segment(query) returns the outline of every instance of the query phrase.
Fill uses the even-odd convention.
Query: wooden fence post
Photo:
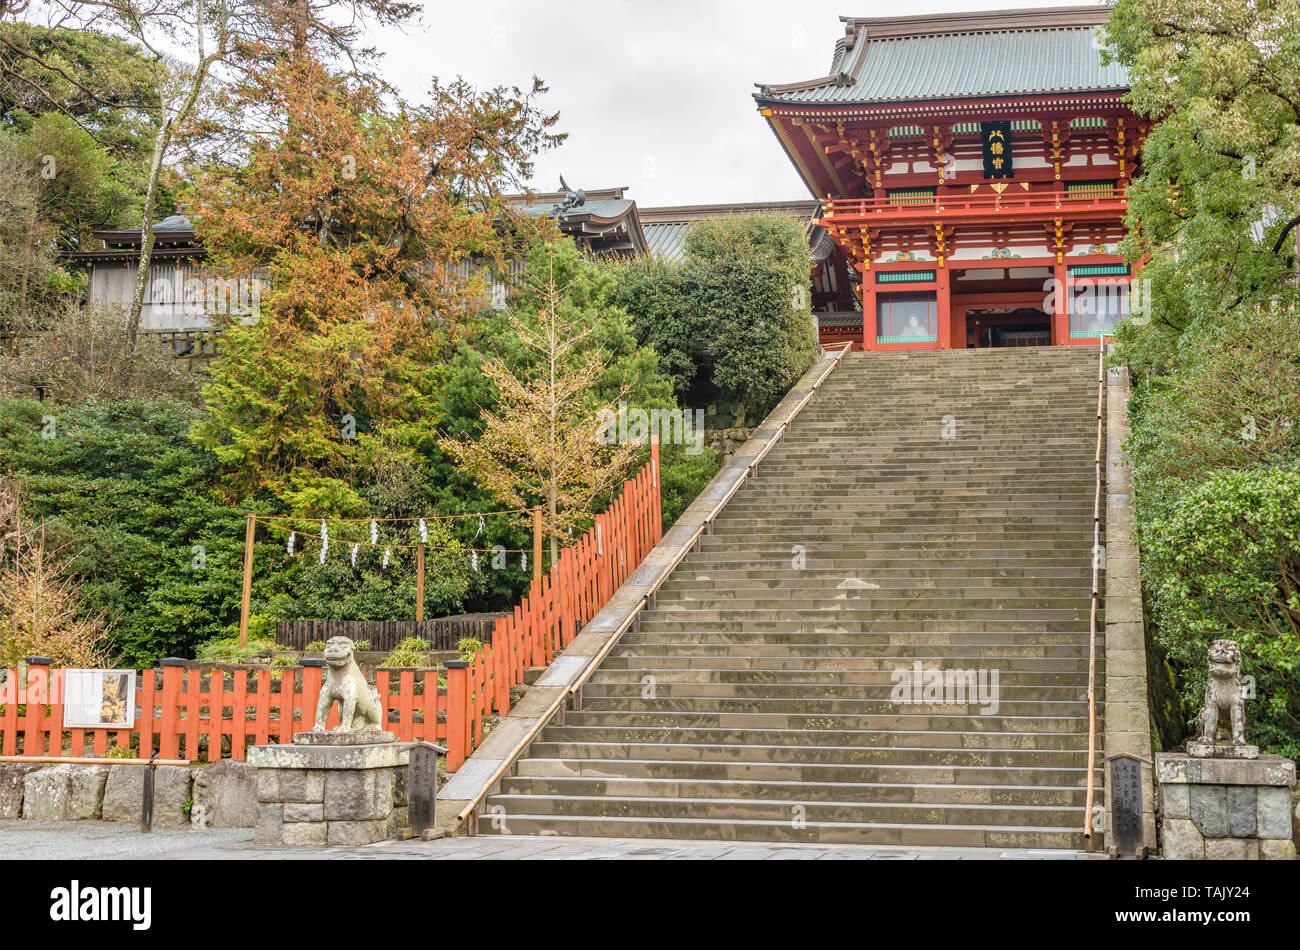
[[[51,693],[53,687],[52,658],[40,656],[26,657],[26,721],[23,755],[40,756],[45,754],[45,706],[53,700]],[[62,747],[62,735],[51,732],[50,741],[50,755],[60,755]]]
[[[662,537],[662,493],[660,475],[660,457],[658,436],[652,436],[651,447],[651,469],[653,506],[652,537],[656,545]]]
[[[469,704],[469,662],[461,660],[452,660],[445,663],[447,674],[447,758],[445,768],[448,773],[458,769],[471,750],[469,746],[470,721]]]
[[[160,745],[159,758],[174,759],[178,757],[180,721],[178,713],[183,673],[183,669],[187,661],[181,658],[170,657],[160,660],[163,671],[163,680],[160,725]]]
[[[243,570],[243,578],[239,634],[239,647],[247,647],[248,638],[253,559],[253,547],[256,523],[256,516],[250,512],[247,516]]]
[[[316,707],[319,700],[323,681],[323,668],[326,661],[316,658],[304,658],[300,663],[302,670],[302,719],[303,731],[311,731],[315,724]]]
[[[533,578],[536,579],[541,577],[542,557],[543,511],[540,505],[533,508]]]
[[[420,543],[417,547],[416,557],[417,564],[416,599],[415,620],[421,623],[424,619],[424,594],[425,572],[425,553],[426,547],[424,543]]]

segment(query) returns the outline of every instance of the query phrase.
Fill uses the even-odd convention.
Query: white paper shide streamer
[[[293,556],[296,536],[295,532],[291,531],[287,543],[286,551],[289,556]]]
[[[384,553],[381,568],[386,570],[389,565],[390,556],[391,548],[386,547]]]
[[[377,544],[378,536],[378,529],[377,524],[373,519],[370,524],[370,541],[371,545]]]
[[[427,535],[427,528],[425,520],[422,517],[419,521],[419,531],[421,543],[426,544],[428,540]]]
[[[327,522],[322,518],[321,525],[321,546],[319,558],[319,563],[323,565],[325,561],[329,543]]]
[[[351,552],[351,565],[354,569],[356,567],[356,563],[359,546],[359,543],[354,543]]]

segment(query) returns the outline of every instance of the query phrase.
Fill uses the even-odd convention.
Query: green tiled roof
[[[642,224],[650,253],[674,260],[685,257],[685,237],[692,224],[685,222],[659,224]]]
[[[852,47],[838,59],[840,72],[823,80],[764,88],[757,98],[784,103],[829,104],[863,103],[1128,89],[1127,73],[1117,62],[1103,66],[1092,27],[1078,25],[1051,27],[1038,23],[1032,27],[946,32],[933,35],[871,36],[869,20]]]
[[[615,219],[624,216],[634,204],[630,199],[589,199],[583,204],[572,208],[565,212],[564,217],[586,214],[603,219]],[[520,210],[529,215],[536,216],[552,214],[555,202],[541,202],[521,206]]]

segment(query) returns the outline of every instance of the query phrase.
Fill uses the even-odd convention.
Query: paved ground
[[[1055,860],[1104,859],[1104,855],[1072,852],[952,848],[918,848],[741,843],[732,842],[521,836],[489,836],[422,841],[388,842],[357,848],[278,848],[253,845],[251,829],[225,830],[160,829],[144,836],[136,826],[121,823],[0,821],[0,859],[47,858],[107,859],[112,858],[152,858],[214,860],[320,859],[475,860],[543,859],[548,860],[964,860],[1016,859]]]
[[[0,820],[0,860],[20,859],[68,859],[87,860],[173,858],[194,850],[251,843],[252,829],[216,830],[200,830],[186,827],[159,828],[147,835],[141,833],[138,824],[96,821],[56,821]]]

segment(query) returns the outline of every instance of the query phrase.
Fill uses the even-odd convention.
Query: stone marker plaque
[[[1107,792],[1111,825],[1105,829],[1108,840],[1108,847],[1116,854],[1141,855],[1144,850],[1142,827],[1143,804],[1142,773],[1142,759],[1124,754],[1107,759]]]

